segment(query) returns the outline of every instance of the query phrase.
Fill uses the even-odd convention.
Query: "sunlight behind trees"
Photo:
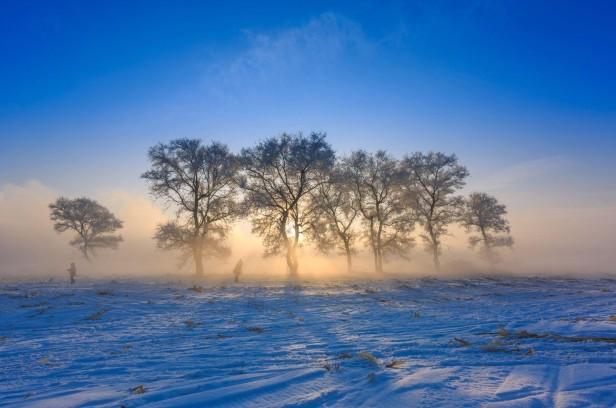
[[[408,154],[401,161],[384,151],[373,153],[360,150],[338,158],[323,133],[314,132],[309,135],[285,133],[244,149],[237,156],[230,152],[227,146],[219,143],[204,144],[198,139],[180,139],[152,147],[148,153],[152,168],[143,175],[153,196],[167,204],[175,215],[174,219],[157,227],[154,237],[160,249],[179,251],[182,260],[192,258],[197,276],[205,276],[203,261],[206,257],[227,258],[232,250],[226,241],[233,222],[243,220],[250,221],[252,232],[260,238],[265,257],[284,255],[289,278],[298,278],[302,249],[309,246],[327,256],[344,255],[348,273],[353,271],[353,258],[363,246],[372,258],[374,273],[383,274],[385,262],[395,259],[410,261],[415,242],[414,231],[417,223],[423,229],[420,235],[433,258],[435,271],[439,272],[443,238],[453,224],[463,225],[469,231],[477,225],[471,222],[475,194],[468,201],[456,194],[464,185],[468,172],[465,167],[458,164],[456,156],[433,152]],[[492,220],[480,225],[483,247],[493,265],[498,260],[492,249],[514,243],[493,236],[487,231],[502,232],[505,212],[501,211],[497,214],[500,225]]]

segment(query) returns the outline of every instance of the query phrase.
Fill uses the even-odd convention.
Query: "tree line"
[[[285,255],[289,276],[297,277],[299,270],[299,247],[308,242],[324,253],[338,252],[345,257],[348,271],[353,269],[353,258],[362,246],[370,252],[376,272],[382,272],[384,263],[392,257],[407,258],[415,243],[416,228],[425,249],[431,254],[435,269],[439,271],[444,239],[451,224],[458,223],[470,233],[469,245],[492,265],[499,260],[498,248],[513,246],[506,208],[490,195],[476,191],[467,197],[458,195],[470,173],[455,156],[437,152],[407,154],[400,160],[381,150],[374,153],[358,150],[342,157],[337,156],[323,133],[314,132],[309,135],[287,133],[267,139],[234,155],[226,145],[216,142],[205,144],[199,139],[180,139],[154,145],[148,152],[150,168],[142,175],[153,197],[174,210],[173,220],[157,226],[154,237],[159,248],[178,252],[183,261],[192,260],[198,277],[204,274],[203,259],[209,257],[227,257],[231,252],[226,240],[234,221],[248,217],[254,233],[261,237],[266,256]],[[86,198],[70,199],[61,197],[49,206],[55,230],[61,232],[72,230],[76,237],[70,242],[88,259],[100,248],[117,248],[123,237],[116,235],[123,223],[96,201]]]

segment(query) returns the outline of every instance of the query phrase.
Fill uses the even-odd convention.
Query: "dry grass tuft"
[[[548,336],[557,341],[574,342],[582,342],[601,343],[605,343],[616,344],[616,337],[605,337],[583,336],[563,336],[554,334]]]
[[[519,347],[515,346],[516,347],[511,347],[499,339],[493,339],[490,343],[480,346],[480,350],[487,352],[501,352],[508,353],[517,352],[521,351]]]
[[[329,372],[338,371],[340,368],[340,364],[338,363],[334,363],[327,361],[320,366],[323,368],[327,371]]]
[[[201,325],[199,324],[201,323],[196,322],[191,319],[187,319],[189,320],[184,321],[185,326],[191,329]]]
[[[130,389],[131,394],[137,395],[139,394],[143,394],[148,390],[142,385],[140,385]]]
[[[379,362],[377,358],[372,354],[371,353],[366,351],[362,351],[362,352],[357,353],[357,357],[366,361],[378,367],[379,363]]]
[[[86,316],[86,320],[98,320],[110,310],[108,309],[102,309],[97,312],[87,317]]]
[[[531,338],[536,339],[543,338],[549,336],[546,334],[539,334],[530,332],[526,330],[521,330],[517,332],[516,331],[515,337],[519,339],[527,339]]]
[[[463,339],[456,337],[453,338],[454,342],[455,342],[459,345],[463,347],[467,347],[471,345],[471,343]]]
[[[33,308],[47,306],[48,304],[48,302],[42,302],[38,303],[28,303],[20,305],[20,308]]]
[[[503,328],[499,328],[498,330],[497,328],[496,334],[501,337],[508,337],[510,334],[507,330]]]
[[[251,326],[253,327],[248,327],[247,330],[254,333],[258,333],[260,334],[264,332],[265,330],[264,328],[256,326]]]
[[[403,367],[406,363],[404,360],[395,359],[385,364],[385,367],[393,369],[398,369]]]

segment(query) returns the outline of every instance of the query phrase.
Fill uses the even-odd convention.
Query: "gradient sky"
[[[334,148],[342,153],[355,149],[385,149],[398,156],[418,150],[455,152],[472,173],[468,189],[483,189],[496,194],[513,209],[571,207],[577,211],[616,208],[616,4],[608,1],[431,1],[267,2],[107,1],[103,2],[2,0],[0,8],[0,185],[21,185],[33,179],[61,194],[78,195],[118,189],[146,195],[145,185],[138,177],[147,168],[146,151],[154,143],[185,136],[226,142],[235,150],[284,131],[326,131]]]

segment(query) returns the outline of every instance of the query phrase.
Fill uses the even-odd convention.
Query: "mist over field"
[[[52,228],[48,206],[60,193],[36,181],[30,181],[22,185],[5,184],[0,191],[0,273],[3,278],[65,278],[67,265],[73,261],[77,262],[84,276],[91,278],[120,277],[186,277],[193,274],[190,262],[182,266],[173,252],[160,251],[152,238],[156,225],[170,217],[169,212],[156,205],[148,195],[118,190],[98,193],[94,196],[109,207],[125,224],[122,233],[124,241],[118,250],[102,252],[90,263],[80,259],[80,253],[68,245],[71,237],[58,234]],[[468,247],[467,234],[462,228],[454,227],[447,238],[443,258],[443,276],[469,276],[478,274],[531,275],[561,275],[581,277],[612,275],[616,264],[616,254],[613,250],[614,234],[616,230],[616,209],[607,205],[594,208],[558,207],[543,207],[509,192],[509,216],[516,244],[513,250],[504,250],[502,262],[493,271]],[[357,257],[355,272],[351,275],[345,272],[343,257],[333,252],[328,257],[316,251],[311,243],[304,243],[300,260],[300,275],[303,279],[378,278],[389,276],[411,277],[435,275],[429,254],[424,251],[421,241],[417,240],[409,261],[393,260],[387,263],[385,276],[374,274],[371,261],[364,247]],[[216,281],[231,279],[231,270],[237,259],[242,258],[245,263],[244,277],[249,280],[269,280],[286,279],[286,267],[281,257],[263,257],[263,249],[259,237],[253,234],[247,221],[238,221],[229,239],[233,254],[226,260],[208,259],[205,264],[206,276]],[[472,191],[472,181],[466,189]]]

